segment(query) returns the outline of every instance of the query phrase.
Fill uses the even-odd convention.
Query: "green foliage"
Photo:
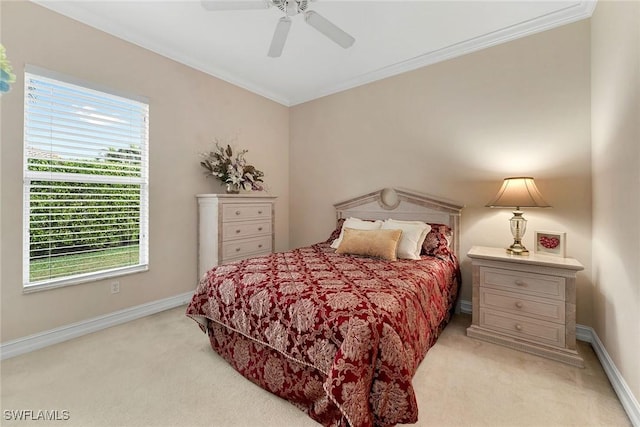
[[[30,196],[30,257],[32,261],[69,252],[88,251],[139,244],[140,184],[113,184],[52,181],[32,181]],[[109,155],[92,162],[58,159],[29,159],[29,170],[36,171],[109,175],[114,176],[140,176],[140,166],[115,156],[111,150]]]
[[[3,45],[0,43],[0,94],[10,91],[10,85],[16,82],[16,77],[11,66],[11,65],[6,56],[6,51]]]
[[[104,270],[129,265],[133,265],[138,264],[139,260],[138,253],[138,245],[127,246],[104,249],[97,252],[93,252],[77,254],[65,254],[52,257],[33,260],[30,265],[30,281],[34,282],[47,279],[72,275],[82,272],[90,272]]]

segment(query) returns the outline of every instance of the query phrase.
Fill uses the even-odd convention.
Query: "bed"
[[[447,323],[453,311],[460,284],[459,267],[457,257],[460,205],[405,190],[383,189],[335,205],[338,225],[326,241],[290,251],[240,261],[216,267],[207,272],[200,281],[186,312],[208,336],[211,346],[243,376],[269,391],[288,400],[324,426],[384,426],[417,422],[418,410],[411,380],[418,366]],[[401,224],[419,221],[429,224],[417,259],[398,259],[393,261],[341,252],[351,241],[351,233],[372,235],[368,232],[352,231],[353,217],[372,222],[392,218]],[[377,235],[410,236],[409,231],[380,230]],[[342,240],[341,244],[330,247],[336,239]]]

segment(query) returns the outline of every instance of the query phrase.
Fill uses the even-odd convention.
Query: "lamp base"
[[[517,243],[512,244],[509,248],[506,248],[506,252],[511,255],[525,256],[529,256],[529,251],[521,244]]]

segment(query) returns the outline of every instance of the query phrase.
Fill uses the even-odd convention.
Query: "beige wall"
[[[531,248],[534,229],[567,231],[568,253],[586,265],[578,280],[578,322],[593,326],[636,397],[640,396],[640,369],[636,360],[640,350],[640,189],[639,32],[640,2],[609,2],[600,0],[593,19],[535,35],[287,109],[258,96],[27,2],[2,2],[1,35],[19,80],[1,99],[0,181],[2,342],[192,290],[196,279],[196,193],[222,191],[214,182],[203,179],[196,154],[208,148],[211,138],[238,136],[238,145],[250,150],[248,158],[265,171],[270,193],[277,195],[276,246],[277,251],[325,239],[334,225],[333,203],[388,186],[399,186],[451,199],[466,205],[462,219],[462,255],[473,245],[508,246],[510,211],[484,208],[505,176],[532,174],[553,210],[526,210],[530,228],[523,242]],[[150,201],[150,272],[120,277],[121,293],[110,295],[108,280],[26,295],[21,289],[22,73],[25,64],[36,65],[150,99],[151,194]],[[463,256],[463,299],[470,300],[469,261]]]
[[[2,95],[1,168],[2,267],[1,276],[2,342],[145,303],[177,295],[194,289],[197,281],[197,215],[195,193],[222,192],[222,187],[212,180],[204,180],[197,153],[209,149],[212,138],[238,136],[238,145],[249,150],[248,159],[265,172],[270,192],[278,197],[276,208],[276,250],[288,249],[289,172],[287,167],[289,152],[289,111],[283,106],[35,5],[24,2],[2,2],[1,35],[18,79],[10,93]],[[22,184],[23,70],[25,64],[36,65],[121,91],[148,97],[150,105],[150,268],[148,272],[120,277],[120,294],[111,295],[108,280],[24,295],[22,291]]]
[[[461,249],[463,266],[463,299],[470,300],[470,263],[464,255],[472,245],[508,246],[512,241],[508,223],[510,210],[492,210],[483,206],[496,194],[504,176],[534,175],[541,192],[554,209],[544,210],[526,209],[525,216],[529,221],[524,243],[531,249],[535,230],[567,231],[567,253],[584,264],[586,270],[578,275],[578,323],[591,324],[591,180],[589,46],[589,21],[583,21],[427,67],[293,107],[290,115],[291,139],[291,224],[292,247],[327,238],[334,223],[333,203],[388,186],[397,186],[451,199],[463,204]]]
[[[638,220],[640,216],[640,2],[601,1],[597,5],[592,21],[592,78],[593,216],[594,328],[637,400],[640,400],[640,227]]]

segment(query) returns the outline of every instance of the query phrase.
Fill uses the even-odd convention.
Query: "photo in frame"
[[[566,258],[566,233],[562,232],[548,231],[535,231],[535,245],[534,249],[537,254]]]

